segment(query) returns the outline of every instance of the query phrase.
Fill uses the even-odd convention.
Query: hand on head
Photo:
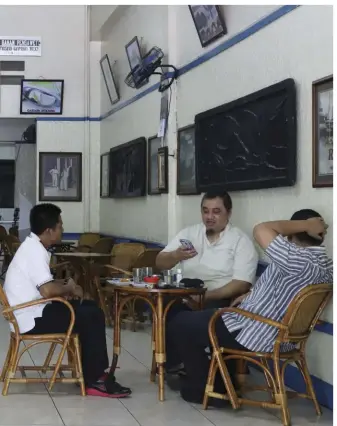
[[[327,232],[328,226],[325,222],[323,218],[319,217],[313,217],[308,219],[307,220],[307,234],[312,237],[319,241],[322,241]]]

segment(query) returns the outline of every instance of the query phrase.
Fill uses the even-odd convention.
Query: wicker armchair
[[[309,399],[313,401],[317,415],[322,413],[315,394],[308,368],[305,355],[305,348],[307,341],[319,318],[332,295],[332,284],[321,284],[317,285],[310,285],[299,292],[290,305],[281,323],[237,308],[226,308],[216,311],[209,324],[209,335],[213,350],[209,374],[204,397],[204,409],[207,409],[209,397],[229,400],[233,408],[237,409],[243,404],[281,410],[283,426],[291,426],[290,415],[286,396],[295,396]],[[279,330],[272,353],[233,350],[220,347],[215,332],[215,321],[225,312],[236,312],[253,320],[271,325]],[[241,360],[252,363],[262,369],[267,383],[267,387],[259,386],[247,387],[242,379],[238,381],[240,385],[240,396],[244,390],[260,390],[267,391],[270,395],[271,401],[254,400],[238,397],[230,378],[225,361],[230,359]],[[284,382],[285,367],[292,362],[296,364],[302,375],[308,392],[304,394],[286,390]],[[215,377],[218,368],[224,381],[227,392],[225,395],[214,392]],[[280,352],[281,344],[291,342],[297,344],[297,348],[289,352]],[[273,372],[270,366],[270,362],[273,367]]]
[[[3,315],[9,322],[12,326],[13,330],[10,335],[10,344],[0,378],[4,383],[2,394],[6,397],[10,383],[49,383],[48,389],[51,390],[55,382],[70,383],[79,383],[81,390],[81,395],[86,396],[80,356],[80,345],[78,335],[72,333],[75,320],[75,314],[73,308],[67,301],[62,298],[58,297],[47,299],[41,299],[11,307],[8,302],[7,297],[1,285],[0,288],[0,302],[3,307]],[[66,305],[70,311],[71,315],[71,320],[67,332],[63,334],[47,334],[43,335],[21,334],[15,317],[14,312],[20,309],[44,303],[56,301]],[[43,343],[51,344],[50,350],[44,363],[42,366],[19,366],[19,363],[24,353],[32,347]],[[30,378],[25,375],[26,371],[35,371],[40,372],[53,371],[51,378],[43,377]],[[56,347],[56,345],[61,345],[61,349],[55,366],[49,366]],[[72,372],[72,378],[64,378],[61,372],[67,370]],[[68,365],[61,365],[63,359],[66,352],[68,353]],[[21,374],[22,378],[16,378],[15,375],[18,370]],[[20,351],[21,344],[23,344],[22,350]],[[61,377],[56,377],[59,373]]]
[[[87,252],[91,251],[92,247],[101,239],[101,237],[99,233],[94,233],[88,232],[82,234],[79,239],[77,247],[74,248],[75,251]]]

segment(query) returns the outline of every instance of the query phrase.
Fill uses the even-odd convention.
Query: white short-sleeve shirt
[[[163,252],[170,252],[176,250],[181,244],[179,239],[187,239],[191,241],[195,248],[198,254],[194,258],[181,262],[182,273],[184,278],[197,278],[202,279],[209,290],[217,289],[227,284],[233,280],[239,280],[254,283],[258,261],[258,256],[253,243],[249,237],[242,231],[238,228],[233,226],[229,223],[216,242],[212,243],[207,239],[205,226],[201,223],[184,229],[166,246]]]
[[[42,298],[39,289],[42,285],[52,281],[53,277],[50,270],[50,254],[42,244],[37,235],[31,233],[20,246],[9,266],[5,279],[4,290],[8,299],[10,306],[13,306]],[[33,329],[35,325],[35,318],[41,317],[46,303],[22,309],[14,312],[21,333],[25,333]]]

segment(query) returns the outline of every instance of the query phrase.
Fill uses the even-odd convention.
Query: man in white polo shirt
[[[165,248],[158,256],[156,262],[157,267],[162,270],[174,268],[180,262],[184,278],[197,278],[203,280],[207,289],[205,300],[205,308],[218,308],[228,306],[233,299],[248,292],[255,278],[258,261],[258,256],[253,243],[247,235],[229,222],[232,211],[232,201],[230,195],[225,191],[204,194],[201,204],[202,223],[183,229]],[[169,342],[167,342],[167,371],[173,371],[179,364],[171,352]],[[175,305],[169,310],[168,321],[179,311],[189,309],[186,305]],[[185,239],[192,243],[194,249],[187,249],[183,247],[180,241]]]
[[[31,233],[21,245],[17,251],[7,271],[4,288],[6,295],[11,306],[45,298],[62,297],[83,299],[82,289],[71,279],[66,282],[62,280],[54,280],[50,270],[50,254],[47,249],[61,240],[63,229],[61,210],[53,204],[42,204],[34,206],[30,213]],[[106,374],[105,370],[110,365],[107,352],[104,314],[94,301],[71,300],[75,313],[74,333],[78,333],[81,345],[83,373],[88,395],[115,398],[125,397],[131,395],[131,390],[118,384],[112,374]],[[70,311],[62,302],[51,302],[14,311],[21,334],[44,334],[65,333],[69,327],[70,319]]]

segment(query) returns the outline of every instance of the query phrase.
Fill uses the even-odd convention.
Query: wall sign
[[[14,36],[0,36],[0,56],[41,56],[42,52],[41,47],[41,37],[36,37]]]

